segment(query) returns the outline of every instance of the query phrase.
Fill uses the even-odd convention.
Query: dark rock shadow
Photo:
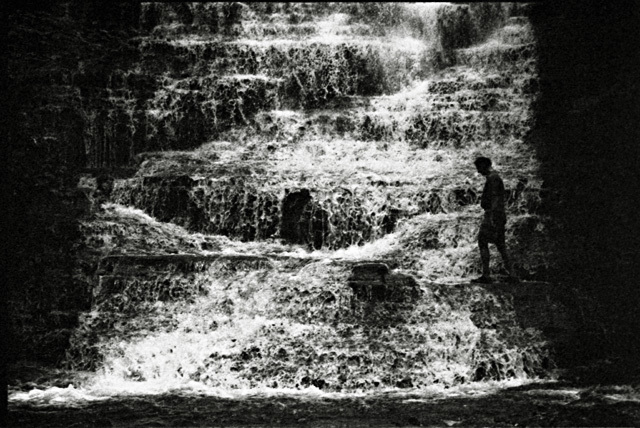
[[[640,304],[638,249],[640,245],[640,217],[637,213],[640,202],[640,143],[640,86],[637,79],[640,61],[640,4],[632,2],[613,2],[609,3],[568,1],[564,2],[540,2],[532,8],[530,16],[537,42],[540,92],[534,107],[536,125],[526,140],[535,147],[542,166],[543,194],[541,213],[555,218],[560,225],[551,233],[557,245],[554,256],[562,267],[557,279],[573,287],[588,304],[593,313],[591,325],[594,334],[589,341],[579,338],[574,349],[567,349],[577,361],[605,355],[627,358],[637,354],[640,345],[636,334],[640,329],[640,319],[637,315]]]
[[[84,245],[78,223],[87,217],[111,186],[108,179],[97,177],[98,189],[91,195],[77,187],[83,169],[96,161],[88,157],[85,137],[91,132],[85,108],[90,105],[102,111],[104,107],[99,96],[105,94],[110,74],[123,65],[134,50],[125,43],[137,23],[139,6],[72,2],[46,4],[42,2],[14,3],[4,5],[1,13],[3,52],[0,73],[1,90],[0,157],[1,188],[3,204],[2,239],[2,318],[3,357],[7,360],[26,359],[55,364],[61,361],[79,312],[88,309],[90,302],[90,288],[87,279],[94,267],[89,257],[80,256]],[[123,149],[116,146],[105,165],[123,161]]]

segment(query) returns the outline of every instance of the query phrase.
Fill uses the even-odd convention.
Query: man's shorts
[[[488,213],[486,211],[480,227],[478,238],[478,242],[497,243],[495,244],[504,243],[505,239],[505,234],[506,216],[503,214],[494,214],[494,225],[491,224]]]

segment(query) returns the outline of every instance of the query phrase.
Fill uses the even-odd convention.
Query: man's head
[[[478,172],[482,175],[486,175],[489,174],[492,164],[491,160],[489,158],[485,157],[478,157],[474,162]]]

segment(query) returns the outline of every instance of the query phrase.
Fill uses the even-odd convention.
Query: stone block
[[[391,302],[398,302],[413,301],[418,298],[420,294],[420,290],[417,283],[414,278],[406,274],[390,272],[386,263],[361,263],[353,266],[351,275],[348,279],[348,283],[357,299],[365,301],[378,302],[388,301]]]

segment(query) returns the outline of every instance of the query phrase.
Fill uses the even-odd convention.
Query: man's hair
[[[478,157],[474,162],[475,166],[478,168],[483,166],[490,167],[492,166],[492,162],[489,158],[485,157]]]

